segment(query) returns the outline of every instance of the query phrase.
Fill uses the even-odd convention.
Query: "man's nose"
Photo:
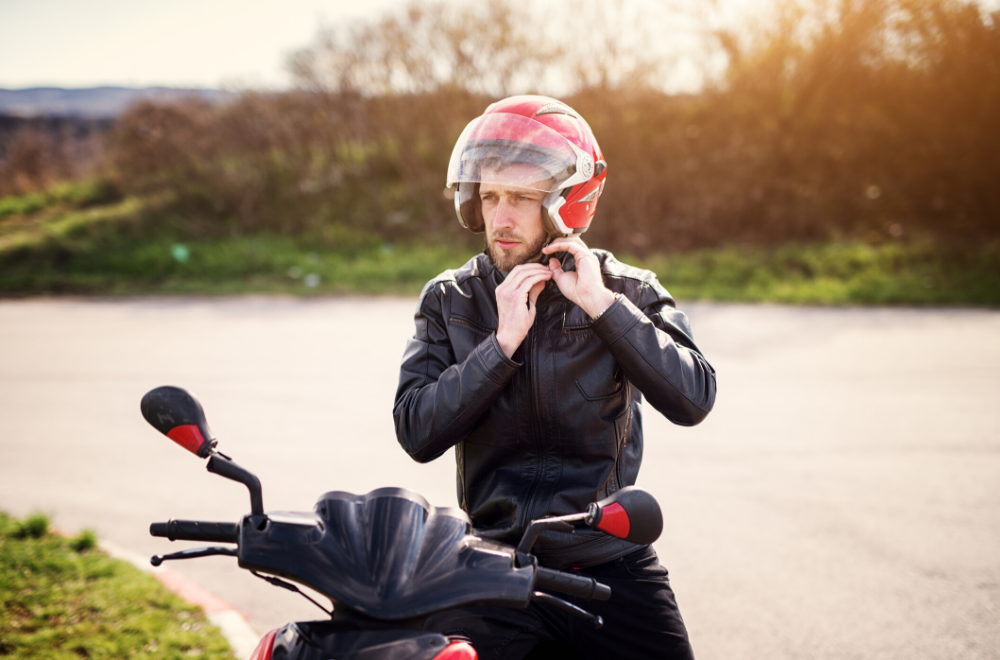
[[[515,226],[515,217],[514,210],[511,204],[505,200],[501,200],[497,205],[493,224],[497,227],[502,228],[509,228]]]

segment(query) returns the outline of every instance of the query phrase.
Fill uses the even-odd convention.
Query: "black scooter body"
[[[150,534],[168,539],[237,544],[190,549],[151,558],[152,563],[217,555],[236,556],[240,566],[278,586],[299,591],[291,582],[303,584],[330,599],[334,607],[329,620],[291,623],[265,635],[251,660],[475,660],[475,650],[466,642],[423,630],[428,615],[454,608],[481,605],[522,608],[535,601],[586,619],[599,629],[602,619],[549,592],[571,595],[583,599],[609,600],[612,591],[592,578],[540,567],[531,550],[539,535],[548,530],[571,532],[580,525],[599,530],[642,546],[654,542],[662,528],[662,515],[654,498],[640,489],[628,486],[589,506],[586,512],[531,521],[517,548],[474,536],[469,516],[460,509],[430,506],[419,494],[400,488],[380,488],[362,496],[334,490],[321,496],[311,512],[264,512],[261,485],[257,477],[217,450],[198,400],[180,388],[167,386],[154,389],[144,396],[141,409],[148,422],[177,443],[207,461],[206,470],[247,486],[252,510],[237,523],[179,520],[151,524]]]

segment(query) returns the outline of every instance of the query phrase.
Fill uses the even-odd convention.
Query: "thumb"
[[[554,279],[558,285],[562,277],[564,277],[566,272],[562,270],[560,259],[552,258],[548,261],[548,266]]]
[[[529,291],[529,305],[533,307],[537,300],[545,285],[545,281],[540,281],[533,285]]]
[[[555,262],[555,263],[550,262],[550,266],[552,277],[559,289],[565,293],[564,289],[568,283],[571,283],[573,274],[565,271],[561,268],[561,264],[556,260],[551,260]]]

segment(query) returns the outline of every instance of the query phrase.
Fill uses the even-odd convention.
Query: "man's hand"
[[[560,252],[567,252],[574,256],[576,264],[575,272],[562,270],[562,265],[558,259],[549,259],[549,267],[556,284],[565,297],[583,309],[592,318],[596,318],[614,302],[615,296],[604,284],[598,259],[587,247],[578,236],[557,238],[541,251],[545,254]]]
[[[545,284],[553,276],[551,269],[541,264],[522,264],[512,268],[507,277],[496,289],[496,295],[499,319],[497,333],[497,340],[507,357],[510,359],[527,334],[535,319],[536,313],[535,303]]]

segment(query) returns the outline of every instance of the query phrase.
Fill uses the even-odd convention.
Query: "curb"
[[[205,612],[210,622],[218,627],[231,646],[234,654],[238,658],[250,658],[261,637],[249,624],[243,615],[221,598],[205,589],[189,578],[177,572],[162,566],[154,567],[150,564],[149,559],[107,541],[99,541],[98,546],[112,557],[128,562],[144,572],[151,573],[173,593],[187,602],[200,606]]]

